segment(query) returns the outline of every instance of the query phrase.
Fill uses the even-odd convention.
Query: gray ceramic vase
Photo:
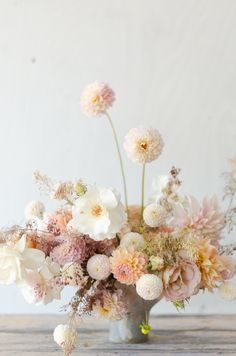
[[[114,343],[143,343],[148,341],[148,335],[144,335],[139,328],[139,324],[146,320],[152,307],[156,304],[158,300],[153,301],[149,302],[145,301],[137,295],[134,287],[127,287],[126,290],[126,297],[128,301],[129,307],[129,312],[126,318],[116,321],[111,321],[110,323],[109,340]]]

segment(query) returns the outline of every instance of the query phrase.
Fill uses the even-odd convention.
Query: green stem
[[[144,205],[144,201],[145,185],[145,168],[146,168],[145,164],[143,164],[142,171],[142,181],[141,196],[141,223],[143,222],[143,217]]]
[[[117,151],[120,164],[121,172],[122,176],[124,193],[126,210],[128,218],[129,218],[128,213],[128,200],[127,193],[126,180],[125,176],[123,163],[121,154],[119,146],[119,144],[117,136],[116,131],[111,118],[109,114],[106,111],[106,117],[107,117],[111,127],[113,134],[116,146]]]

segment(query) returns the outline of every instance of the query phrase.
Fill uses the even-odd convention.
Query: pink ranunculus
[[[191,296],[197,292],[201,279],[201,274],[196,264],[189,260],[182,260],[180,263],[166,269],[163,274],[163,279],[165,288],[164,290],[164,294],[167,300],[173,301],[182,300],[187,298]]]

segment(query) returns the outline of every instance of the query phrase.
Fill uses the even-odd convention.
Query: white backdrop
[[[79,101],[80,93],[85,85],[97,79],[109,82],[116,92],[117,100],[111,112],[121,140],[129,128],[142,124],[159,128],[165,141],[165,149],[160,159],[148,167],[147,192],[151,193],[150,181],[155,175],[167,172],[173,164],[182,168],[182,178],[186,192],[195,195],[200,199],[206,194],[221,194],[222,184],[220,173],[226,166],[226,159],[236,153],[236,0],[230,0],[39,0],[0,0],[0,161],[1,165],[0,186],[0,226],[22,222],[24,205],[31,199],[40,197],[32,178],[33,171],[38,168],[50,176],[62,179],[83,178],[88,182],[96,182],[100,185],[122,189],[119,168],[115,163],[116,154],[107,122],[103,119],[92,119],[84,117],[80,110]],[[0,312],[14,313],[33,312],[57,312],[58,303],[43,307],[28,306],[16,287],[1,287]],[[194,297],[186,312],[236,312],[236,302],[230,303],[223,301],[216,295],[206,295]],[[128,173],[129,196],[132,202],[139,202],[140,182],[140,167],[125,159],[125,168]],[[163,302],[154,310],[158,313],[175,312],[173,307]],[[65,295],[62,304],[67,300]]]

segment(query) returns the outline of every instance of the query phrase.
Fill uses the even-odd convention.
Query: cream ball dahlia
[[[90,277],[96,280],[103,280],[107,278],[110,274],[111,273],[109,257],[108,257],[105,255],[100,254],[96,254],[89,259],[87,265],[87,270]]]
[[[81,107],[84,113],[89,116],[98,116],[104,114],[108,108],[112,106],[114,101],[115,101],[115,94],[113,90],[108,86],[108,84],[101,82],[96,82],[89,84],[84,90],[80,99]]]
[[[167,213],[165,209],[160,205],[153,203],[149,205],[144,209],[143,216],[144,221],[148,226],[152,227],[156,227],[160,226],[164,224],[167,217]]]
[[[54,340],[59,346],[63,347],[63,343],[64,345],[69,339],[71,343],[74,342],[75,344],[76,335],[76,331],[74,328],[67,324],[59,324],[55,329],[53,335]]]
[[[43,203],[39,201],[34,200],[32,201],[31,201],[26,205],[24,213],[25,213],[25,217],[28,221],[29,220],[36,218],[40,218],[39,219],[43,218],[43,215],[45,211],[45,207]]]
[[[145,245],[145,241],[142,235],[138,233],[132,232],[127,232],[122,238],[120,242],[120,246],[127,247],[125,248],[133,247],[137,250],[138,250],[142,249]]]
[[[145,274],[140,277],[136,283],[136,290],[138,295],[145,300],[152,300],[157,299],[161,296],[163,289],[163,284],[161,278],[153,274]]]
[[[128,156],[132,161],[137,162],[143,164],[150,162],[158,158],[162,151],[164,144],[163,140],[158,130],[150,128],[145,128],[142,127],[138,128],[132,128],[127,134],[124,143],[124,147],[126,151]]]

